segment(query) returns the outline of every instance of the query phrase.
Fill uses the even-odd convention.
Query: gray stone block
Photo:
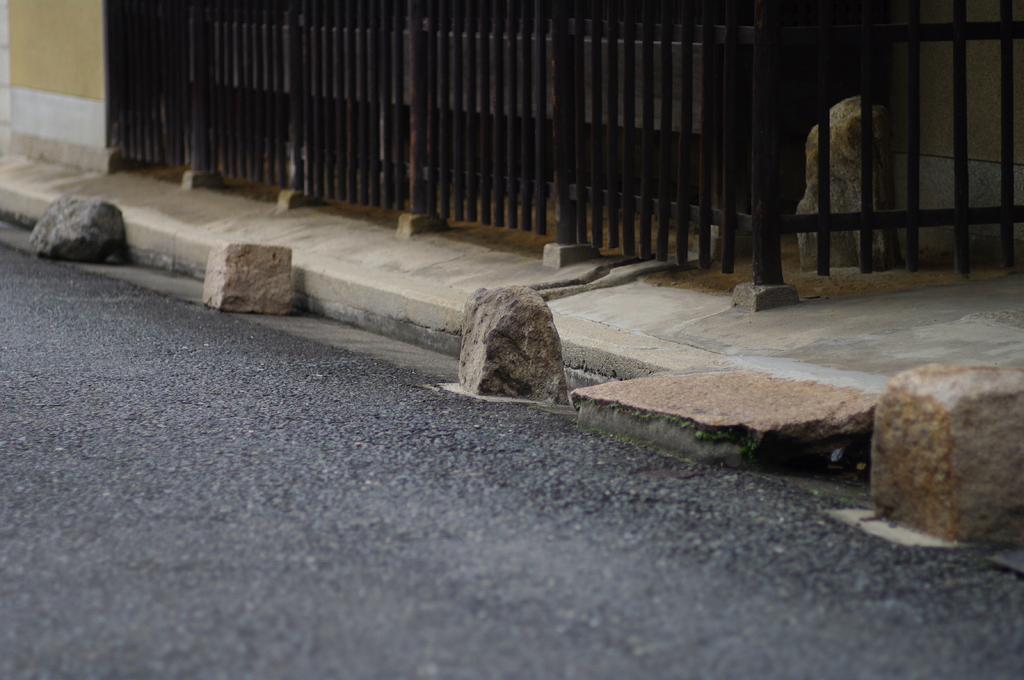
[[[746,311],[756,312],[786,306],[794,305],[799,303],[799,297],[794,286],[788,284],[776,285],[756,285],[752,283],[746,283],[735,286],[733,293],[733,306]]]
[[[396,233],[396,238],[404,240],[410,239],[415,235],[448,231],[450,228],[446,220],[436,216],[418,214],[404,213],[399,216],[398,227]]]
[[[601,257],[600,250],[589,244],[568,245],[560,244],[546,244],[543,253],[543,266],[554,269],[558,269]]]

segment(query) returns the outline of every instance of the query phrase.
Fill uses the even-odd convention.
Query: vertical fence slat
[[[624,77],[623,88],[622,181],[621,199],[622,203],[622,254],[627,257],[636,256],[635,211],[635,144],[636,94],[635,90],[636,58],[636,36],[635,3],[629,0],[624,3],[623,23],[623,37],[624,41],[623,56]]]
[[[1013,0],[1000,0],[1000,26],[1001,38],[1000,42],[1001,64],[1001,209],[1000,232],[1001,247],[1000,264],[1004,267],[1014,267],[1014,226],[1013,219],[1014,189],[1014,99]]]
[[[660,261],[667,261],[669,256],[668,252],[671,216],[671,191],[672,151],[673,63],[673,18],[671,10],[672,5],[662,4],[660,47],[661,53],[661,100],[659,140],[658,149],[659,156],[658,193],[658,221],[655,258]]]
[[[607,57],[607,82],[606,95],[607,109],[606,176],[605,185],[608,189],[607,212],[608,247],[617,248],[620,244],[620,218],[621,194],[619,174],[620,161],[619,146],[620,123],[619,118],[619,80],[620,6],[619,0],[607,0],[606,7],[608,44]]]
[[[494,0],[494,18],[493,39],[494,51],[493,72],[493,106],[495,118],[494,122],[493,205],[493,226],[505,226],[505,203],[506,182],[504,178],[507,125],[505,91],[505,56],[504,35],[506,28],[504,12],[504,0]]]
[[[426,214],[428,210],[428,189],[423,171],[428,161],[428,119],[429,93],[427,85],[427,71],[428,67],[426,58],[427,42],[423,24],[425,16],[426,0],[409,0],[410,12],[409,29],[410,33],[411,95],[410,187],[411,197],[411,212],[417,214]]]
[[[334,49],[336,41],[337,18],[334,12],[334,4],[326,1],[323,6],[322,43],[321,51],[323,68],[322,85],[324,96],[323,124],[324,128],[323,145],[324,184],[322,198],[336,198],[337,141],[336,110],[338,101],[335,72],[338,63],[335,59]]]
[[[591,77],[590,108],[591,114],[590,137],[591,144],[590,163],[591,209],[591,244],[598,248],[604,246],[603,175],[602,131],[603,127],[602,115],[603,95],[602,81],[605,76],[602,66],[602,45],[603,39],[602,0],[591,0],[590,8],[591,14]]]
[[[367,140],[369,199],[368,204],[377,207],[381,206],[381,172],[382,168],[380,136],[381,128],[381,93],[380,54],[381,0],[370,0],[365,25],[366,36],[364,42],[367,58],[366,62],[367,72],[366,76],[367,116]]]
[[[753,223],[752,256],[753,284],[758,285],[778,285],[783,283],[779,227],[779,180],[778,176],[779,146],[778,119],[779,49],[779,6],[775,0],[755,0],[754,90],[753,95],[752,184],[752,217]]]
[[[453,219],[460,221],[465,219],[466,158],[465,127],[466,118],[465,93],[465,41],[467,33],[464,14],[464,6],[462,0],[453,0],[452,13],[453,36],[452,55],[452,89],[453,107],[452,120],[453,130],[452,134],[453,199]]]
[[[724,197],[722,231],[721,272],[733,274],[734,268],[737,217],[737,183],[738,161],[737,157],[738,97],[737,93],[738,23],[738,11],[737,0],[726,0],[726,34],[724,63],[725,87],[723,106],[723,181]]]
[[[534,189],[534,156],[535,148],[534,137],[537,121],[533,108],[533,84],[531,28],[532,30],[532,8],[529,0],[519,0],[520,11],[521,71],[522,82],[521,91],[521,118],[520,137],[521,141],[520,184],[520,230],[529,231],[533,228],[531,223]]]
[[[547,24],[545,8],[548,4],[542,0],[534,0],[534,41],[533,48],[535,124],[534,179],[535,211],[534,232],[539,235],[547,235],[547,203],[548,187],[546,179],[547,149],[548,130],[547,125],[548,96],[547,81],[548,65],[546,56]]]
[[[576,242],[581,244],[590,242],[588,231],[588,204],[587,187],[585,187],[586,171],[586,93],[585,14],[586,0],[576,0],[574,4],[573,27],[574,62],[576,73],[574,82],[575,92],[575,149],[576,153],[574,174],[576,185]]]
[[[920,18],[920,0],[908,0],[908,93],[908,115],[907,192],[906,271],[917,272],[919,265],[920,191],[920,157],[921,135],[920,86],[920,55],[921,51]]]
[[[874,80],[873,73],[874,63],[873,52],[874,46],[873,7],[871,2],[862,2],[861,54],[861,218],[860,241],[860,272],[871,273],[873,269],[872,254],[874,210],[873,204],[874,188],[873,168],[874,160],[873,97]]]
[[[677,218],[676,251],[677,265],[687,263],[689,255],[688,246],[690,230],[691,162],[692,149],[693,109],[694,47],[695,27],[694,20],[695,0],[683,0],[681,4],[681,98],[678,183],[677,196]]]
[[[575,179],[575,132],[574,128],[575,112],[575,86],[574,46],[571,41],[568,25],[569,19],[568,2],[555,2],[553,9],[552,34],[553,68],[554,72],[553,105],[555,186],[555,215],[557,244],[576,244],[575,204],[571,199],[571,186]]]
[[[654,44],[655,28],[654,11],[654,0],[643,0],[642,7],[642,86],[641,197],[639,251],[641,259],[651,259],[651,236],[653,212],[653,193],[655,158],[655,115]]]
[[[506,39],[505,76],[507,92],[506,142],[507,146],[506,163],[507,216],[506,221],[509,228],[517,228],[517,207],[519,191],[517,157],[519,152],[518,133],[519,115],[518,102],[518,64],[519,60],[518,49],[518,4],[517,0],[507,0],[506,9]]]
[[[698,235],[698,259],[700,268],[707,269],[711,267],[711,231],[713,212],[714,152],[715,152],[714,105],[716,94],[716,72],[715,68],[716,56],[714,15],[715,9],[715,0],[704,0],[702,8],[702,29],[701,36],[702,58],[702,79],[700,187]]]
[[[818,48],[818,94],[817,113],[818,135],[818,229],[817,252],[817,273],[821,276],[828,276],[830,272],[831,246],[831,207],[830,192],[831,180],[830,157],[830,109],[831,105],[829,88],[830,80],[830,40],[833,0],[819,0]]]
[[[480,139],[482,148],[490,148],[493,138],[493,129],[496,112],[493,108],[492,89],[492,60],[493,46],[491,37],[493,32],[493,5],[489,2],[478,2],[480,9],[480,89],[478,103],[481,114],[481,122]],[[493,178],[492,167],[486,154],[481,154],[479,160],[481,180],[480,193],[480,221],[484,224],[492,224],[492,198]]]
[[[440,0],[437,31],[438,59],[438,89],[437,100],[439,108],[438,131],[438,148],[435,157],[438,176],[440,195],[439,215],[446,219],[451,217],[451,188],[453,179],[451,170],[452,90],[450,51],[452,26],[450,10],[451,0]]]
[[[953,27],[953,133],[954,155],[954,266],[956,273],[965,275],[969,273],[969,237],[968,218],[969,196],[967,79],[967,23],[966,0],[954,0]]]
[[[479,98],[480,88],[478,80],[479,72],[477,66],[480,50],[479,3],[474,0],[469,0],[466,12],[467,35],[466,58],[466,83],[467,87],[466,98],[467,113],[466,122],[466,166],[468,175],[466,189],[466,219],[472,222],[478,221],[479,180],[481,146],[479,142],[482,103]]]

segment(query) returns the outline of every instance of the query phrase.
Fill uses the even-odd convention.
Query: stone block
[[[203,304],[222,311],[284,315],[291,313],[293,289],[291,261],[291,249],[281,246],[220,242],[211,248],[207,264],[203,293]]]
[[[794,286],[788,284],[774,285],[758,285],[751,283],[745,283],[734,286],[733,295],[733,306],[746,311],[756,312],[786,306],[794,305],[799,303],[799,297]]]
[[[224,183],[222,175],[215,171],[198,171],[188,170],[184,172],[182,179],[182,189],[189,190],[200,188],[219,189],[224,187]]]
[[[32,232],[30,242],[37,255],[58,259],[87,262],[104,262],[109,256],[123,253],[125,249],[125,228],[122,213],[115,205],[97,198],[83,198],[64,196],[50,204],[37,222]]]
[[[872,462],[871,482],[876,511],[881,515],[948,540],[965,541],[988,541],[1024,544],[1024,370],[983,367],[963,367],[933,364],[902,372],[889,381],[877,406],[871,458]]]
[[[514,397],[559,404],[568,404],[566,381],[560,339],[550,311],[542,297],[532,289],[516,286],[504,288],[478,290],[467,300],[463,317],[463,332],[460,355],[459,380],[461,386],[467,393]]]
[[[830,213],[859,213],[861,209],[861,100],[858,95],[841,101],[830,110]],[[889,113],[883,106],[875,105],[872,110],[873,144],[872,202],[875,210],[887,210],[895,207],[894,164]],[[797,208],[797,214],[818,214],[819,175],[818,126],[813,126],[806,142],[806,193]],[[854,231],[837,231],[830,235],[830,264],[834,267],[860,266],[859,232]],[[872,268],[876,271],[892,269],[901,261],[898,239],[895,230],[874,230],[872,245]],[[817,235],[813,233],[798,234],[800,267],[804,271],[817,271]]]
[[[446,220],[436,216],[419,214],[404,213],[399,216],[398,227],[396,233],[396,238],[406,240],[420,234],[441,232],[448,231],[450,228]]]
[[[865,446],[871,432],[876,395],[853,388],[779,378],[763,373],[747,371],[683,376],[656,376],[613,382],[577,389],[572,393],[573,404],[580,409],[580,426],[621,434],[671,449],[705,462],[739,466],[751,463],[782,462],[801,456],[828,455],[837,450]]]
[[[600,250],[589,244],[568,245],[551,243],[544,246],[542,265],[546,267],[556,269],[565,267],[601,257]]]
[[[314,197],[311,197],[299,191],[288,189],[282,189],[278,195],[276,206],[276,211],[281,212],[306,207],[322,205],[323,201]]]

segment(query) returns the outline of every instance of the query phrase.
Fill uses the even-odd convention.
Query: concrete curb
[[[344,262],[314,252],[314,247],[294,249],[293,271],[296,307],[452,356],[458,356],[461,333],[461,316],[467,293],[390,271]],[[666,372],[679,373],[699,372],[720,355],[555,312],[555,321],[561,337],[566,368],[592,379],[626,379]],[[119,206],[124,214],[129,253],[133,262],[202,279],[211,245],[220,240],[246,240],[247,214],[232,220],[199,225],[183,222],[152,207],[133,205],[104,195]],[[23,224],[32,224],[52,201],[99,176],[41,163],[8,159],[9,171],[0,173],[0,212]],[[271,207],[261,212],[259,203],[253,203],[251,219],[264,223],[272,213]],[[289,245],[283,237],[265,240],[276,245]],[[156,181],[128,176],[124,182]]]

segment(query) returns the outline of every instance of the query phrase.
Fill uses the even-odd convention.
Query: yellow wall
[[[103,0],[9,0],[10,50],[11,82],[13,86],[99,100],[104,100]]]
[[[1000,161],[1000,50],[998,41],[968,41],[968,99],[969,155],[973,160]],[[921,53],[921,152],[926,155],[953,157],[952,119],[952,49],[950,43],[923,43]],[[907,56],[905,45],[897,45],[893,52],[891,113],[893,121],[894,149],[898,152],[906,152]],[[1016,162],[1024,164],[1024,86],[1024,45],[1018,41],[1014,51],[1015,152]],[[925,0],[922,4],[922,23],[946,23],[952,20],[951,1]],[[999,0],[971,0],[968,4],[968,21],[999,21]],[[900,24],[907,19],[907,0],[893,0],[893,21]],[[1024,0],[1014,0],[1014,19],[1024,19]]]

